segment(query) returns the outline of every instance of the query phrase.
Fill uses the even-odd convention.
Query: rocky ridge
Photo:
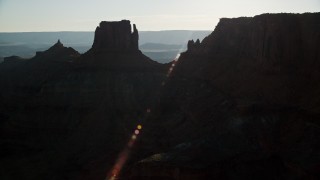
[[[156,146],[156,154],[137,163],[132,170],[132,179],[149,179],[154,178],[167,179],[319,179],[319,138],[320,134],[319,111],[319,100],[318,96],[320,89],[318,85],[319,78],[320,26],[320,13],[306,13],[304,14],[264,14],[253,17],[227,18],[222,18],[212,33],[201,42],[189,41],[187,51],[183,53],[175,64],[173,72],[161,95],[159,107],[147,136],[155,136],[155,142],[145,141],[142,146]]]
[[[113,164],[119,152],[126,144],[132,128],[144,118],[144,110],[155,102],[161,82],[165,75],[166,66],[156,63],[145,56],[137,49],[138,39],[138,32],[134,25],[134,33],[130,31],[131,26],[129,21],[122,21],[118,22],[102,22],[97,29],[92,49],[81,55],[71,48],[64,47],[60,41],[44,52],[38,52],[35,57],[14,63],[1,63],[0,68],[0,147],[0,179],[105,179],[106,172]]]

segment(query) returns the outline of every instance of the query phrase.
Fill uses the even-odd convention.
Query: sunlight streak
[[[104,179],[107,180],[116,180],[119,175],[123,167],[127,161],[134,145],[137,139],[139,134],[140,134],[142,129],[142,125],[140,124],[138,124],[134,130],[133,134],[131,136],[129,141],[124,149],[120,154],[115,164],[109,173],[108,173],[106,178]],[[147,112],[149,112],[152,110],[148,109],[147,108]]]
[[[128,159],[129,156],[131,151],[134,146],[134,145],[137,140],[139,135],[141,134],[142,126],[141,124],[138,124],[133,132],[127,145],[124,149],[120,154],[115,164],[110,172],[108,173],[106,178],[104,179],[107,180],[114,180],[119,176],[122,169]],[[180,55],[180,53],[178,53],[175,58],[172,62],[170,67],[167,73],[167,77],[161,84],[162,86],[166,84],[166,82],[170,76],[173,71],[175,66],[179,59]],[[151,113],[151,109],[147,107],[146,112],[147,114]]]

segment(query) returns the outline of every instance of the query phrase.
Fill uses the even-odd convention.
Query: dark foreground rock
[[[127,178],[136,179],[316,179],[320,178],[319,170],[320,154],[319,97],[320,87],[317,85],[320,79],[319,73],[320,59],[320,13],[307,13],[305,14],[265,14],[253,17],[244,17],[230,19],[222,18],[213,32],[201,42],[189,41],[187,51],[181,55],[162,93],[161,100],[147,136],[155,137],[155,142],[147,141],[141,142],[141,149],[149,150],[149,157],[135,164]],[[158,147],[153,150],[146,148],[151,146]]]
[[[166,66],[155,62],[145,56],[137,49],[138,39],[138,32],[134,25],[134,32],[131,33],[131,26],[129,20],[119,22],[102,22],[97,29],[93,47],[86,53],[81,55],[73,49],[65,47],[60,41],[44,52],[38,52],[35,57],[27,60],[19,61],[14,58],[9,59],[0,65],[0,162],[0,179],[104,179],[107,172],[114,163],[120,150],[125,146],[132,130],[144,117],[145,108],[151,107],[156,99],[161,82],[165,75]]]

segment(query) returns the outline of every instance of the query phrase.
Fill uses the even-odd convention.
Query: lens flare
[[[179,55],[178,53],[176,57],[172,62],[170,68],[169,68],[166,76],[169,78],[173,71],[175,66],[176,66],[176,64],[180,56],[180,52]]]
[[[175,58],[175,60],[178,60],[181,54],[179,53],[178,53]]]
[[[120,154],[115,164],[111,170],[108,174],[105,180],[113,180],[118,179],[117,176],[119,176],[120,172],[127,160],[132,150],[133,146],[134,145],[138,135],[139,135],[142,128],[142,124],[141,126],[140,124],[136,126],[136,128],[131,136],[131,137],[127,145]]]
[[[136,140],[137,136],[136,135],[132,135],[131,139],[134,140]]]
[[[128,147],[131,148],[132,148],[134,144],[134,140],[130,140],[128,144]]]
[[[132,134],[130,139],[126,146],[121,152],[115,164],[109,173],[106,178],[106,180],[116,180],[120,173],[130,154],[135,143],[138,135],[139,135],[142,129],[142,125],[140,124],[139,124],[134,131],[134,133]],[[167,77],[169,78],[175,67],[177,62],[178,62],[180,56],[180,52],[182,52],[184,48],[182,46],[172,63],[167,73]],[[166,84],[167,80],[167,79],[163,81],[162,81],[161,85],[163,86]],[[152,109],[148,108],[145,112],[150,113]],[[190,32],[190,38],[192,34]]]

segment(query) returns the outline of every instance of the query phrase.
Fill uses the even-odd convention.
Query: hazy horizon
[[[73,31],[74,30],[65,31],[61,30],[63,31],[22,31],[18,32],[20,31],[4,32],[0,32],[0,33],[4,34],[2,33],[9,33],[7,34],[12,33],[65,33],[69,32],[80,33],[84,32],[85,33],[94,33],[95,31],[96,30],[80,31],[75,30]],[[208,31],[212,32],[213,30],[214,29],[206,30],[197,30],[181,29],[164,30],[149,30],[151,31],[145,30],[141,30],[141,31],[138,29],[140,33],[143,32],[141,33],[148,32],[157,32],[174,31],[200,31],[198,32],[205,31],[203,32]]]
[[[185,0],[175,0],[171,1],[167,0],[157,0],[151,1],[139,0],[135,1],[121,0],[117,1],[95,0],[90,1],[78,0],[73,0],[65,1],[59,0],[55,1],[37,0],[22,1],[14,0],[0,0],[0,32],[37,32],[94,31],[100,21],[118,21],[124,19],[130,20],[133,24],[137,24],[137,28],[141,31],[181,30],[213,30],[220,18],[226,17],[229,18],[245,16],[249,17],[266,13],[295,13],[316,12],[320,11],[320,0],[307,0],[303,1],[297,0],[284,0],[280,2],[276,0],[263,1],[261,0],[245,0],[241,1],[223,0],[201,0],[197,1]]]

